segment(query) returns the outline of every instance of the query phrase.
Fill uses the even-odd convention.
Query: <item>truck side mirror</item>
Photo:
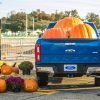
[[[39,37],[40,39],[43,34],[44,33],[39,34],[38,38]]]

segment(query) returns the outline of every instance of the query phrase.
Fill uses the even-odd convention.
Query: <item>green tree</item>
[[[75,10],[71,10],[71,16],[74,17],[80,18],[80,17],[76,9]]]
[[[60,16],[60,15],[56,9],[55,15],[55,19],[56,21],[61,19]]]
[[[80,17],[77,10],[75,9],[70,11],[65,11],[64,13],[64,17],[69,17],[70,16],[80,18]]]
[[[64,13],[64,17],[69,17],[71,12],[69,11],[65,11]]]
[[[55,14],[53,13],[51,13],[50,19],[51,21],[55,21]]]
[[[28,29],[31,29],[32,31],[33,27],[33,16],[34,18],[35,29],[40,29],[42,30],[46,28],[51,21],[57,21],[65,17],[71,16],[70,15],[75,17],[79,17],[77,10],[66,11],[64,12],[58,12],[56,9],[55,13],[53,13],[49,14],[45,12],[40,10],[40,9],[35,10],[37,11],[33,11],[29,14],[27,14],[28,20]],[[14,31],[25,31],[26,21],[26,13],[24,12],[20,12],[16,13],[15,11],[12,11],[9,16],[10,17],[4,18],[4,22],[7,24],[4,25],[4,29],[8,29]]]
[[[99,28],[100,30],[100,19],[99,15],[96,14],[92,12],[87,14],[85,19],[90,22],[94,22],[98,29]]]
[[[10,29],[12,32],[23,31],[24,27],[25,27],[23,23],[20,21],[21,22],[17,21],[14,21],[14,22],[7,24],[5,24],[5,28],[8,29]]]

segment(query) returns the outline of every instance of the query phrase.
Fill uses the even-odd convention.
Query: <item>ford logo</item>
[[[66,66],[66,69],[71,70],[75,70],[77,68],[74,66]]]
[[[77,65],[64,65],[64,71],[77,71]]]

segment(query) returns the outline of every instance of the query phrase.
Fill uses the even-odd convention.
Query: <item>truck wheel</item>
[[[48,73],[38,72],[37,73],[38,84],[41,88],[43,86],[47,86],[48,84]]]
[[[100,77],[95,77],[95,86],[100,86]]]

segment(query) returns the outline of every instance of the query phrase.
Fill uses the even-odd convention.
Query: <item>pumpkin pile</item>
[[[19,74],[19,68],[15,66],[15,64],[12,66],[10,66],[5,63],[4,64],[3,63],[1,67],[0,65],[0,70],[1,74],[6,75],[11,75],[12,73]]]
[[[43,34],[42,38],[48,39],[51,38],[87,38],[92,39],[93,38],[97,38],[97,37],[96,33],[92,27],[88,24],[83,23],[79,18],[71,17],[65,17],[65,18],[57,22],[53,28],[49,29],[46,30]]]
[[[16,67],[16,63],[15,63],[11,66],[10,66],[2,61],[1,60],[0,65],[1,75],[8,76],[10,77],[5,79],[0,78],[0,93],[2,93],[6,91],[6,90],[14,92],[19,92],[23,90],[27,92],[32,92],[37,91],[38,87],[38,82],[34,79],[23,79],[20,77],[16,76],[12,76],[13,74],[11,73],[19,74],[19,70],[17,66]]]
[[[0,79],[0,93],[2,93],[6,91],[7,90],[13,92],[19,92],[23,90],[27,92],[33,92],[37,91],[38,87],[38,84],[36,80],[32,79],[25,79],[25,80],[19,77],[14,77],[12,76],[7,79],[5,81],[4,79]]]

